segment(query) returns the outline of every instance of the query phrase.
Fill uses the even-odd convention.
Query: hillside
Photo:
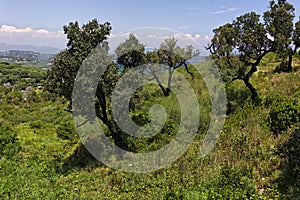
[[[6,51],[0,52],[0,61],[4,62],[13,63],[20,63],[25,66],[34,66],[44,68],[49,68],[53,63],[53,59],[54,61],[55,54],[45,54],[33,51],[25,51],[14,50],[10,50]]]
[[[193,144],[181,158],[171,165],[163,169],[145,174],[135,174],[125,173],[108,168],[91,157],[81,144],[75,132],[71,113],[64,110],[68,107],[66,101],[37,88],[32,91],[26,91],[27,99],[22,98],[23,93],[18,90],[12,90],[20,84],[16,79],[15,86],[11,88],[0,87],[0,157],[0,199],[136,199],[289,199],[295,199],[300,196],[299,167],[299,146],[300,140],[299,123],[284,131],[275,134],[270,125],[269,114],[274,104],[288,100],[300,100],[300,59],[295,57],[294,70],[289,73],[278,73],[273,71],[278,62],[271,59],[266,63],[262,64],[259,71],[255,73],[251,81],[256,87],[261,98],[261,102],[252,102],[248,90],[243,85],[236,82],[227,87],[227,93],[230,111],[226,117],[226,122],[217,144],[213,151],[203,158],[198,157],[199,149],[209,122],[210,101],[206,87],[201,77],[193,80],[181,69],[195,90],[200,92],[198,96],[202,115],[199,131]],[[142,117],[155,98],[147,96],[156,95],[155,101],[167,106],[174,102],[173,97],[165,98],[157,94],[160,92],[158,87],[152,85],[142,90],[140,105],[146,106],[132,114]],[[153,139],[149,147],[147,142],[140,140],[130,143],[138,151],[150,151],[168,143],[173,136],[176,125],[172,124],[161,134]],[[172,114],[172,120],[176,122],[176,117],[179,112],[177,106],[167,108]],[[14,70],[14,66],[5,66],[1,64],[0,69]],[[23,89],[30,85],[23,81]],[[25,80],[31,77],[29,73]],[[40,84],[44,81],[39,79]]]

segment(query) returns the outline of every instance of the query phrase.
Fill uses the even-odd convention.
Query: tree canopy
[[[80,27],[77,21],[69,23],[69,25],[65,25],[63,29],[68,39],[67,48],[59,53],[54,60],[54,66],[48,72],[45,89],[60,96],[64,96],[64,97],[71,102],[73,86],[76,75],[83,61],[94,48],[101,43],[106,40],[110,33],[111,29],[111,25],[107,22],[103,24],[99,24],[97,20],[95,19],[85,24]]]

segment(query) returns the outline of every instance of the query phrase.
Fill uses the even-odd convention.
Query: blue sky
[[[246,0],[140,0],[38,0],[0,0],[0,42],[20,44],[31,44],[41,46],[45,45],[61,48],[65,48],[66,39],[62,32],[62,26],[67,24],[72,21],[78,21],[81,25],[96,17],[101,23],[107,21],[111,23],[113,28],[112,33],[115,34],[131,29],[142,27],[154,27],[169,28],[189,35],[203,44],[208,43],[213,29],[225,23],[230,22],[238,16],[247,12],[254,11],[261,14],[267,10],[268,1],[258,0],[244,1]],[[296,8],[296,19],[299,17],[300,4],[299,0],[289,0]]]

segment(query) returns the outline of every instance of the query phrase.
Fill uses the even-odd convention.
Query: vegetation
[[[98,61],[108,63],[107,69],[98,80],[95,96],[93,98],[97,117],[104,128],[106,136],[117,145],[132,152],[147,152],[156,150],[166,145],[175,137],[180,121],[180,105],[173,92],[178,86],[174,84],[173,74],[175,70],[184,76],[197,94],[201,116],[198,132],[193,143],[183,156],[165,168],[147,174],[131,174],[112,169],[98,162],[85,148],[82,141],[77,135],[72,116],[71,103],[74,81],[81,64],[91,64],[86,57],[94,48],[107,56],[108,46],[106,41],[111,29],[110,23],[99,24],[97,20],[93,20],[81,27],[75,21],[63,28],[69,40],[67,48],[55,57],[55,66],[46,72],[39,68],[21,66],[20,64],[0,63],[0,199],[191,199],[298,199],[300,194],[299,187],[300,95],[300,63],[299,52],[292,55],[293,71],[277,73],[283,57],[289,55],[289,49],[283,49],[287,44],[298,43],[295,31],[285,28],[290,32],[281,37],[282,33],[276,28],[278,12],[286,11],[284,16],[292,17],[293,7],[285,1],[270,2],[270,11],[264,14],[264,19],[269,23],[262,23],[259,15],[253,12],[242,15],[235,20],[214,30],[215,35],[209,48],[212,52],[212,58],[219,68],[225,80],[228,100],[228,110],[225,123],[215,148],[203,158],[199,158],[199,151],[210,122],[211,105],[209,92],[202,77],[197,73],[195,66],[204,67],[207,63],[188,64],[188,59],[199,53],[190,46],[180,48],[174,38],[167,38],[159,49],[145,54],[144,47],[133,34],[125,41],[119,45],[116,51],[116,62],[112,62],[111,57]],[[110,104],[112,92],[118,80],[131,69],[137,68],[159,84],[149,84],[138,89],[131,97],[129,106],[131,119],[139,125],[147,125],[150,121],[149,109],[156,104],[165,106],[168,117],[165,125],[159,133],[149,138],[135,138],[124,133],[114,121]],[[153,62],[165,65],[167,83],[159,85],[161,81],[160,71],[154,70]],[[268,28],[275,27],[273,36]],[[124,88],[121,94],[129,92]],[[93,68],[88,75],[95,73]],[[274,39],[268,38],[269,33]]]
[[[299,85],[300,81],[299,60],[295,57],[296,72],[275,74],[272,67],[268,72],[257,72],[253,77],[253,83],[257,88],[262,97],[262,105],[256,106],[249,100],[251,93],[242,93],[247,88],[237,82],[230,86],[235,89],[234,95],[240,93],[245,102],[232,98],[236,106],[227,119],[216,148],[208,155],[202,159],[198,158],[199,147],[203,138],[201,131],[205,131],[208,121],[203,119],[200,131],[194,143],[183,157],[167,168],[143,175],[123,173],[104,166],[90,156],[80,144],[76,135],[70,112],[64,111],[68,106],[63,99],[57,98],[53,102],[47,93],[37,92],[37,98],[35,102],[21,101],[17,98],[12,101],[11,96],[18,96],[18,92],[6,89],[1,89],[1,111],[0,116],[2,137],[0,143],[5,145],[0,161],[1,172],[0,195],[2,199],[10,199],[14,198],[27,199],[128,199],[132,198],[147,199],[255,199],[294,199],[298,197],[299,180],[297,176],[299,151],[297,150],[299,131],[299,122],[275,135],[269,120],[270,113],[276,103],[284,101],[286,96],[290,96],[292,102],[300,99]],[[140,139],[129,143],[130,148],[147,151],[159,148],[168,142],[168,135],[172,136],[174,128],[171,123],[164,131],[167,135],[160,134],[150,140],[144,140]],[[204,115],[209,113],[209,105],[208,94],[201,79],[194,79],[182,68],[182,72],[190,80],[194,88],[201,91],[201,110]],[[150,86],[147,90],[143,90],[140,100],[145,106],[155,100],[168,105],[172,98],[166,98],[162,95],[157,99],[157,93],[161,92],[159,87]],[[134,115],[138,123],[144,124],[148,119],[143,110],[135,110]],[[172,118],[176,122],[176,110],[170,108],[173,113]]]
[[[225,81],[229,83],[238,80],[242,80],[251,93],[252,100],[256,100],[258,96],[256,88],[251,84],[250,79],[252,75],[256,72],[258,66],[266,55],[271,52],[276,53],[283,59],[278,71],[292,71],[292,60],[293,56],[297,51],[300,38],[299,29],[299,22],[296,23],[294,28],[293,20],[295,16],[294,13],[294,7],[285,0],[279,0],[276,2],[272,0],[270,2],[270,10],[265,12],[263,16],[264,20],[262,23],[260,19],[260,15],[254,12],[248,13],[238,17],[231,23],[228,23],[214,30],[214,36],[209,46],[207,47],[210,51],[215,62],[219,67]],[[286,57],[288,57],[288,63],[284,62]]]
[[[270,122],[271,130],[277,133],[278,132],[287,130],[289,128],[296,123],[300,121],[299,117],[300,115],[299,110],[300,110],[298,101],[294,99],[295,100],[290,100],[286,99],[288,100],[277,101],[272,104],[269,115],[270,119]]]
[[[43,69],[35,67],[25,67],[20,65],[22,64],[15,63],[11,64],[3,62],[1,63],[0,64],[0,85],[8,88],[14,86],[16,90],[17,89],[25,90],[28,86],[36,87],[42,84],[45,78],[46,73]]]
[[[292,62],[293,56],[297,51],[300,46],[298,44],[300,39],[299,24],[300,21],[296,23],[294,28],[293,20],[295,16],[294,12],[295,10],[294,6],[285,0],[278,0],[276,4],[274,0],[270,1],[270,10],[264,13],[264,18],[267,30],[269,35],[272,39],[272,51],[278,53],[281,57],[283,59],[281,69],[283,71],[292,71]],[[288,58],[288,62],[286,64],[285,59]]]

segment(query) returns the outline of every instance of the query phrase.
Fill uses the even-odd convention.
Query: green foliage
[[[300,121],[300,106],[297,100],[293,100],[285,99],[287,100],[280,101],[276,101],[271,107],[269,115],[270,123],[270,129],[276,133],[287,130],[289,128],[296,123]]]
[[[251,97],[254,101],[258,96],[256,89],[250,82],[251,75],[257,71],[257,67],[265,55],[270,52],[270,42],[267,37],[267,33],[263,23],[260,20],[260,15],[254,12],[247,13],[236,18],[232,23],[228,23],[214,30],[214,35],[208,48],[210,51],[215,62],[220,70],[224,80],[229,83],[236,80],[242,80],[251,93]]]
[[[0,85],[7,84],[9,83],[13,87],[18,90],[21,89],[25,90],[26,88],[30,86],[32,87],[36,87],[42,84],[45,78],[46,74],[45,70],[35,67],[25,67],[18,63],[14,63],[10,64],[0,64]]]
[[[62,139],[65,140],[69,140],[73,141],[77,138],[78,141],[78,138],[75,128],[74,124],[71,122],[61,122],[58,126],[56,132],[57,132],[57,136]]]
[[[278,66],[277,65],[274,71],[279,73],[280,72],[284,72],[289,71],[288,61],[282,60]]]
[[[300,30],[299,21],[294,24],[295,10],[294,6],[285,0],[271,0],[270,3],[269,10],[264,13],[264,19],[269,36],[273,37],[272,46],[272,51],[279,54],[282,59],[283,59],[281,65],[277,67],[276,71],[284,71],[288,72],[292,71],[292,64],[293,56],[296,52],[300,45],[299,40],[300,42]],[[288,58],[288,61],[285,60]]]
[[[280,56],[278,54],[270,52],[271,53],[269,53],[264,57],[263,58],[260,63],[261,66],[266,67],[270,65],[271,64],[280,62]]]
[[[0,158],[3,156],[11,156],[19,150],[19,144],[16,133],[7,125],[3,123],[0,122]]]
[[[297,58],[300,58],[300,50],[298,50],[295,55]],[[300,22],[299,23],[300,25]]]
[[[12,199],[17,197],[21,199],[115,199],[233,199],[278,199],[278,190],[276,181],[279,172],[280,157],[274,153],[279,142],[284,140],[285,133],[274,138],[267,125],[268,111],[273,104],[286,96],[288,91],[279,86],[280,91],[275,90],[268,100],[268,106],[254,106],[249,100],[240,108],[242,102],[236,102],[237,109],[231,115],[227,116],[227,120],[217,145],[211,153],[202,159],[197,158],[199,150],[206,128],[209,123],[209,94],[205,88],[205,83],[198,78],[193,80],[184,69],[180,69],[195,90],[200,92],[198,96],[201,109],[201,126],[193,144],[184,156],[168,167],[149,174],[129,174],[113,170],[96,161],[79,141],[71,138],[77,135],[74,130],[71,114],[64,111],[65,105],[58,99],[49,102],[43,93],[36,93],[40,101],[31,103],[22,101],[12,105],[2,98],[0,108],[0,119],[9,122],[8,126],[13,127],[13,132],[17,133],[22,150],[14,156],[3,156],[0,160],[1,175],[0,184],[0,199]],[[157,85],[149,85],[137,92],[132,99],[134,105],[131,110],[131,114],[134,121],[141,125],[149,123],[149,109],[155,102],[164,106],[168,114],[168,120],[162,131],[154,137],[148,139],[125,138],[131,150],[139,152],[154,151],[169,143],[176,132],[180,116],[180,108],[172,94],[168,97],[164,97]],[[280,82],[285,83],[293,83],[290,87],[292,92],[297,86],[297,75],[285,74],[264,74],[260,77],[254,77],[253,82],[258,85],[264,82],[265,76],[269,78],[273,76],[284,77]],[[231,86],[233,98],[246,88],[237,82]],[[295,157],[297,149],[294,142],[289,151],[294,151]],[[1,90],[0,95],[4,96],[12,91]],[[290,181],[287,176],[282,176],[282,181]],[[271,84],[267,86],[266,94],[272,88]],[[239,98],[248,97],[241,92]],[[289,186],[296,192],[296,183],[295,187]],[[285,185],[277,184],[281,189]],[[263,193],[259,194],[261,189],[265,189]],[[297,172],[296,165],[293,171]],[[288,195],[283,190],[282,194]]]
[[[36,121],[31,121],[29,124],[31,128],[36,129],[44,128],[43,127],[44,125],[42,121],[40,120],[34,120]]]
[[[193,46],[191,45],[184,47],[179,46],[176,39],[173,37],[168,38],[161,44],[159,49],[152,52],[149,52],[145,55],[146,59],[146,63],[150,63],[144,69],[147,73],[151,74],[156,81],[163,93],[166,97],[170,95],[172,90],[172,78],[174,71],[182,67],[183,67],[190,76],[194,79],[194,74],[190,72],[189,66],[187,60],[191,59],[194,57],[199,55],[199,50],[195,50]],[[165,83],[161,83],[160,76],[162,71],[168,71],[168,81]],[[163,66],[163,70],[161,69]]]
[[[117,61],[119,65],[120,64],[126,69],[133,68],[131,67],[136,67],[144,63],[145,61],[145,56],[144,54],[145,46],[139,42],[139,40],[131,33],[126,41],[118,45],[115,51],[117,57]]]
[[[249,99],[251,95],[250,91],[243,85],[238,81],[232,83],[227,85],[226,89],[228,105],[227,106],[227,114],[233,113],[235,111],[242,107]]]
[[[300,139],[300,130],[299,128],[292,131],[289,137],[285,142],[280,145],[277,152],[284,160],[282,167],[283,172],[279,178],[278,181],[282,195],[282,198],[287,199],[295,199],[299,198],[300,192],[300,159],[299,161],[300,155],[300,145],[299,147]]]
[[[293,20],[295,16],[294,12],[295,10],[294,6],[285,0],[277,0],[275,3],[275,0],[271,0],[270,3],[270,10],[269,10],[265,12],[263,17],[266,24],[266,29],[268,30],[268,34],[274,38],[274,40],[272,43],[272,47],[275,52],[280,54],[283,58],[284,57],[288,54],[289,49],[287,48],[291,43],[292,36],[293,32]]]
[[[67,100],[71,101],[72,94],[74,81],[78,71],[81,65],[84,60],[94,48],[103,43],[107,38],[110,33],[111,27],[109,23],[99,24],[97,20],[95,19],[85,24],[80,27],[77,21],[69,23],[69,25],[63,27],[65,33],[68,39],[67,48],[61,52],[55,57],[54,62],[54,67],[47,71],[47,77],[46,82],[45,89],[60,96],[64,96]]]
[[[207,185],[209,186],[206,192],[207,194],[208,199],[254,199],[258,197],[258,196],[255,189],[255,183],[253,182],[251,169],[247,169],[246,167],[241,167],[237,169],[235,169],[231,166],[227,165],[227,166],[222,167],[220,174],[218,178],[214,180],[215,182],[212,181],[212,185]]]

